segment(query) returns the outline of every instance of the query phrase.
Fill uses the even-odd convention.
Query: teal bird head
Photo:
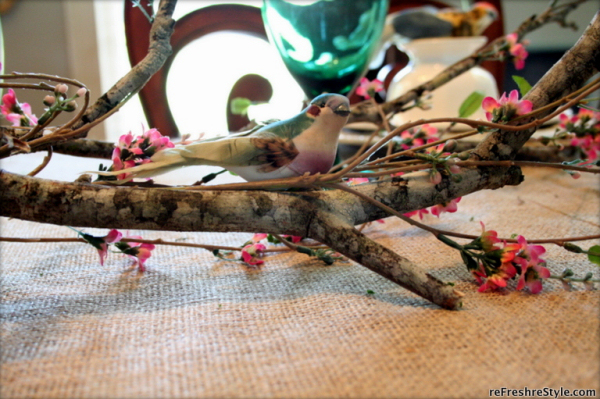
[[[322,111],[330,112],[347,120],[350,113],[350,106],[348,98],[339,94],[329,93],[325,93],[314,98],[310,103],[306,110],[307,113],[313,117],[320,116]]]

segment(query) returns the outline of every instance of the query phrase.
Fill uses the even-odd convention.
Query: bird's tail
[[[170,149],[166,149],[155,154],[152,158],[152,162],[141,164],[128,168],[115,171],[87,171],[81,173],[90,173],[105,176],[117,176],[125,174],[126,177],[121,179],[117,179],[117,183],[122,184],[130,181],[136,178],[148,178],[163,174],[178,168],[186,164],[185,158],[181,156],[177,148]]]

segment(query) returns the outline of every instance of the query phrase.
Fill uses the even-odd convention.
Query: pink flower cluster
[[[486,231],[482,222],[482,233],[478,240],[475,240],[485,255],[478,263],[478,268],[471,272],[480,285],[478,291],[482,292],[506,287],[507,281],[518,275],[517,291],[527,287],[533,293],[539,293],[542,289],[542,280],[550,277],[550,272],[545,266],[545,260],[539,257],[545,252],[545,247],[538,245],[529,245],[525,237],[518,235],[516,243],[509,244],[505,243],[500,248],[497,232],[492,230]]]
[[[418,147],[435,141],[438,139],[438,129],[435,127],[428,124],[424,124],[415,129],[411,129],[404,131],[400,135],[401,140],[400,145],[403,150],[407,150],[414,147]]]
[[[588,160],[593,161],[599,158],[600,154],[600,112],[595,112],[581,107],[576,115],[571,116],[567,113],[564,113],[559,116],[560,120],[560,127],[565,131],[574,135],[571,141],[571,146],[578,147],[582,150]]]
[[[383,82],[377,79],[371,81],[364,76],[360,81],[359,85],[356,89],[356,94],[368,100],[369,99],[374,97],[375,93],[383,91],[384,87]]]
[[[124,254],[134,259],[139,270],[143,272],[145,269],[145,262],[151,255],[151,251],[156,247],[152,244],[147,243],[127,242],[121,241],[124,237],[123,234],[115,229],[111,229],[107,235],[98,237],[87,234],[86,233],[78,232],[81,237],[87,242],[96,248],[100,257],[100,264],[103,265],[107,256],[109,244],[113,244]],[[141,239],[141,236],[132,236],[124,238],[131,239]]]
[[[155,246],[149,243],[127,242],[121,242],[123,241],[115,243],[115,246],[123,253],[133,259],[141,272],[145,271],[145,263],[147,259],[151,256],[151,251],[154,250]],[[142,236],[129,236],[128,239],[142,239]]]
[[[262,264],[265,262],[261,258],[266,250],[266,246],[260,241],[267,239],[271,242],[272,238],[268,234],[264,233],[256,233],[252,238],[251,243],[249,243],[242,248],[241,255],[241,260],[245,263],[250,266],[257,266]],[[303,237],[286,235],[281,236],[295,244],[301,241]]]
[[[241,252],[241,258],[243,262],[250,266],[257,266],[262,264],[265,262],[261,259],[259,259],[263,253],[266,249],[265,245],[259,242],[256,242],[251,244],[244,246]]]
[[[527,44],[526,42],[518,43],[518,36],[516,33],[512,33],[506,36],[506,40],[509,45],[509,53],[513,58],[513,62],[517,70],[523,69],[525,65],[525,60],[528,55],[524,45]]]
[[[112,157],[113,164],[110,170],[117,171],[130,168],[137,165],[152,162],[151,158],[156,152],[161,151],[167,148],[173,148],[174,144],[170,141],[169,137],[162,136],[158,130],[154,128],[145,132],[140,136],[134,137],[131,132],[121,136],[113,152]],[[126,179],[129,174],[125,173],[118,175],[118,180]]]
[[[519,94],[517,90],[512,90],[507,97],[505,92],[502,94],[501,99],[497,100],[491,97],[486,97],[482,102],[482,107],[486,112],[486,117],[488,121],[497,122],[508,122],[516,116],[526,114],[532,111],[533,104],[527,100],[519,100]]]
[[[32,112],[31,106],[27,103],[19,103],[16,97],[16,95],[13,89],[9,89],[7,94],[3,95],[2,99],[1,112],[10,123],[14,126],[20,126],[27,127],[34,126],[38,123],[38,119]]]
[[[404,216],[411,217],[415,215],[419,216],[422,221],[423,215],[431,213],[439,218],[441,214],[446,212],[453,213],[457,211],[458,207],[457,205],[460,201],[462,197],[458,197],[453,199],[448,202],[435,205],[427,209],[428,208],[412,211],[404,214]]]

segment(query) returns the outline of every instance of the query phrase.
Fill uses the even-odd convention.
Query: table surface
[[[363,231],[371,238],[416,262],[442,280],[453,281],[466,297],[463,311],[444,311],[353,262],[337,262],[330,267],[296,252],[267,256],[264,266],[254,269],[234,261],[219,260],[206,250],[159,246],[148,261],[146,273],[137,272],[127,257],[110,253],[104,267],[99,265],[97,252],[90,246],[76,243],[42,244],[0,243],[2,266],[1,393],[3,398],[148,398],[152,397],[227,398],[307,398],[488,397],[490,389],[511,388],[600,389],[599,291],[586,291],[579,285],[569,293],[556,281],[545,282],[543,292],[537,295],[516,291],[514,281],[501,293],[481,293],[456,252],[422,231],[390,217],[383,224],[373,223]],[[532,238],[580,236],[599,233],[599,178],[586,175],[576,181],[560,170],[525,168],[525,181],[519,186],[479,192],[463,198],[456,213],[425,217],[424,222],[439,227],[478,235],[481,221],[504,237],[516,233]],[[195,233],[132,231],[146,238],[237,246],[251,238],[251,234]],[[1,218],[1,235],[16,237],[74,237],[73,232],[65,227]],[[547,244],[545,258],[553,275],[569,267],[579,276],[599,270],[584,257]],[[82,170],[96,169],[100,161],[57,155],[40,177],[73,181]],[[0,167],[25,174],[41,161],[41,153],[5,159]],[[195,167],[164,175],[160,180],[179,184],[207,173],[207,168]],[[92,234],[106,234],[106,230],[85,229]],[[599,244],[597,240],[580,243],[584,247]]]

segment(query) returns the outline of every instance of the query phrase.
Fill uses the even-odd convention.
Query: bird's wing
[[[401,12],[392,19],[392,24],[396,33],[410,39],[450,36],[453,28],[452,24],[448,21],[439,18],[429,10],[420,9],[409,10]]]
[[[172,149],[166,149],[157,154],[165,153],[162,156],[168,157],[170,151],[175,151],[190,164],[201,164],[225,167],[263,165],[261,171],[268,172],[279,168],[292,162],[299,152],[293,142],[268,132],[262,132],[258,134],[252,134],[248,136],[225,137],[217,140],[203,141]]]

